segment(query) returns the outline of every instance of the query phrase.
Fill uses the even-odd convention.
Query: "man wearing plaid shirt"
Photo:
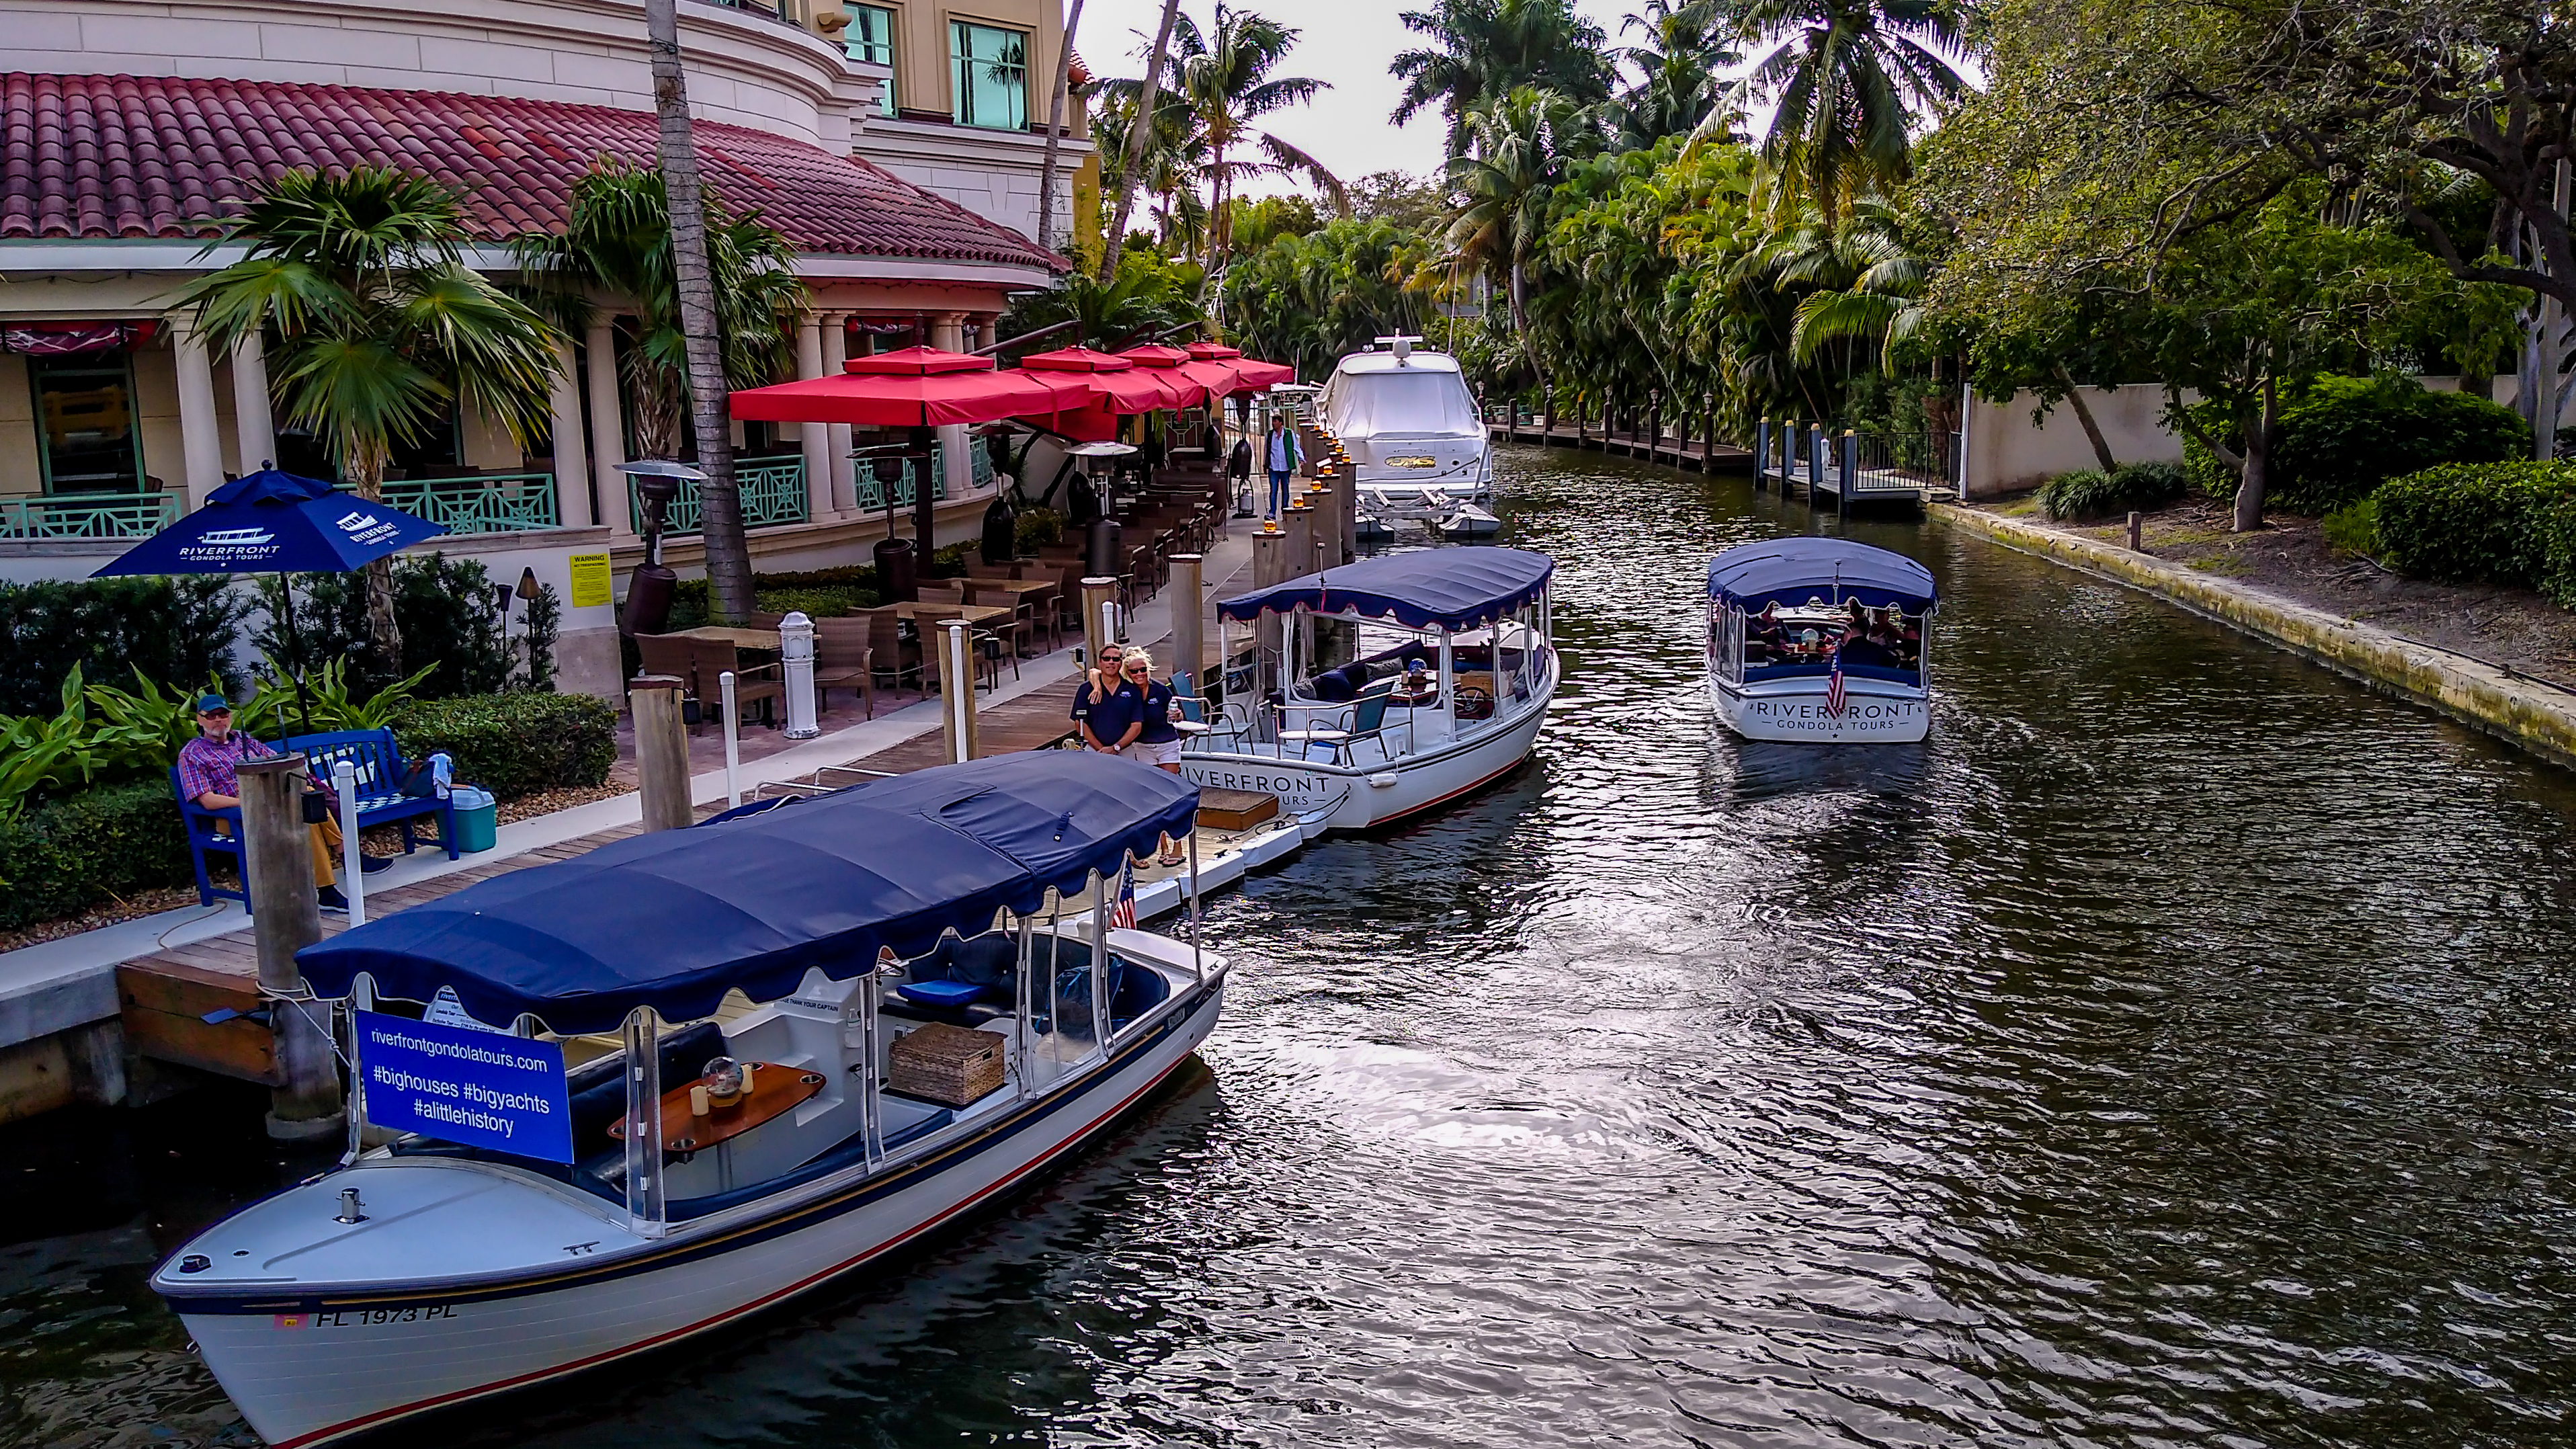
[[[237,771],[242,762],[274,757],[275,752],[245,732],[234,730],[230,703],[220,694],[208,693],[197,700],[196,719],[201,735],[181,748],[176,761],[183,793],[196,805],[213,811],[239,805]],[[320,905],[325,912],[346,913],[349,904],[337,886],[335,863],[343,840],[335,817],[307,827]],[[391,862],[365,857],[361,867],[369,873],[390,866]],[[227,822],[218,822],[218,830],[231,833]]]

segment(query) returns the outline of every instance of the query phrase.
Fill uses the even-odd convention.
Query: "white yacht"
[[[1270,794],[1308,835],[1379,827],[1461,796],[1512,771],[1527,757],[1561,676],[1550,638],[1548,588],[1554,565],[1544,554],[1473,545],[1389,554],[1281,582],[1218,602],[1226,658],[1232,661],[1223,708],[1185,727],[1182,774],[1196,786]],[[1249,647],[1238,648],[1236,626],[1248,626]]]
[[[1726,726],[1750,740],[1831,743],[1912,743],[1926,738],[1930,714],[1930,621],[1938,605],[1935,581],[1922,564],[1901,555],[1839,538],[1793,537],[1740,546],[1717,555],[1709,565],[1707,587],[1707,668],[1713,708]]]
[[[1318,421],[1350,452],[1360,501],[1378,516],[1452,517],[1465,505],[1490,505],[1493,475],[1491,447],[1479,407],[1455,357],[1418,347],[1419,337],[1382,337],[1369,350],[1342,357],[1316,403]]]

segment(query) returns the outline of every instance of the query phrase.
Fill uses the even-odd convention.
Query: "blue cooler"
[[[479,852],[492,849],[496,843],[496,799],[490,793],[471,786],[458,786],[451,791],[451,801],[460,851]]]

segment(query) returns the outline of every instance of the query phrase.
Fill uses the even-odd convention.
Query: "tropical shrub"
[[[2133,511],[2152,511],[2179,500],[2188,490],[2180,467],[2167,461],[2125,466],[2107,475],[2098,470],[2081,470],[2051,477],[2038,492],[2039,505],[2050,518],[2060,520],[2088,520]]]
[[[593,787],[605,782],[616,757],[616,712],[609,703],[587,695],[519,692],[411,703],[393,718],[392,726],[408,760],[443,751],[450,756],[457,781],[479,785],[504,800],[556,789]]]
[[[121,898],[142,890],[185,883],[193,879],[181,817],[165,777],[83,790],[0,818],[0,930],[69,916],[101,901]]]
[[[93,679],[120,679],[135,671],[156,679],[199,679],[214,671],[228,684],[238,682],[232,652],[250,599],[225,575],[117,578],[0,585],[0,714],[26,714],[55,709],[57,686],[77,668]]]
[[[2576,463],[2515,462],[2445,465],[2387,480],[2374,495],[2377,533],[2398,567],[2410,574],[2445,582],[2483,582],[2538,588],[2576,576],[2576,552],[2564,543],[2576,529],[2563,515],[2576,504]]]
[[[1055,545],[1062,541],[1065,529],[1064,515],[1054,510],[1042,507],[1028,507],[1020,510],[1015,522],[1015,542],[1018,553],[1023,556],[1033,556],[1039,548]]]
[[[2513,410],[2469,394],[2433,391],[2403,377],[2326,377],[2282,408],[2281,435],[2273,456],[2268,501],[2288,511],[2321,514],[2366,498],[2385,480],[2445,463],[2505,462],[2531,455],[2531,430]],[[2193,484],[2212,497],[2233,498],[2237,479],[2197,440],[2186,440],[2184,456]],[[2194,410],[2203,427],[2214,432],[2227,427],[2223,412],[2204,403]]]
[[[422,698],[440,698],[496,692],[507,685],[515,666],[494,584],[482,562],[435,554],[397,558],[393,567],[393,607],[402,642],[403,672],[431,671],[417,689]],[[301,574],[289,576],[296,593],[296,633],[291,645],[283,626],[280,587],[276,576],[261,576],[257,589],[269,618],[252,632],[253,645],[274,660],[314,670],[327,660],[347,660],[351,686],[366,694],[395,680],[378,668],[369,650],[364,581],[356,574]]]
[[[2328,545],[2339,552],[2377,559],[2386,551],[2378,529],[2378,502],[2373,496],[2326,514],[2321,521],[2321,531]]]

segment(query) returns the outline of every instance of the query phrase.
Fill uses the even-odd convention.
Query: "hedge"
[[[52,714],[59,708],[58,687],[77,665],[91,682],[126,683],[138,669],[149,678],[200,685],[212,671],[223,675],[228,688],[240,682],[231,657],[242,616],[249,605],[249,590],[235,590],[229,575],[0,583],[0,714]]]
[[[0,818],[0,930],[72,916],[89,907],[152,888],[187,884],[193,880],[183,824],[165,778],[89,790],[28,808],[13,817]]]
[[[2180,500],[2189,489],[2179,465],[2159,461],[2124,466],[2107,475],[2097,470],[2084,470],[2058,475],[2042,485],[2037,499],[2048,517],[2058,520],[2086,520],[2134,510],[2151,511]]]
[[[2366,498],[2385,480],[2447,463],[2487,463],[2529,458],[2532,450],[2530,428],[2513,410],[2469,394],[2432,391],[2405,377],[2326,377],[2282,407],[2280,436],[2271,461],[2266,502],[2288,511],[2320,515]],[[2235,477],[2199,442],[2185,439],[2185,465],[2195,486],[2212,497],[2233,498],[2237,486]],[[2205,430],[2233,432],[2223,411],[2204,402],[2192,411]]]
[[[2565,602],[2576,595],[2576,462],[2448,464],[2388,480],[2375,493],[2377,535],[2400,570],[2442,582],[2479,582],[2547,589]]]
[[[407,758],[417,759],[439,750],[451,755],[456,780],[481,786],[503,800],[558,789],[602,785],[616,758],[616,711],[607,702],[585,695],[513,693],[417,703],[397,715],[392,726]]]

